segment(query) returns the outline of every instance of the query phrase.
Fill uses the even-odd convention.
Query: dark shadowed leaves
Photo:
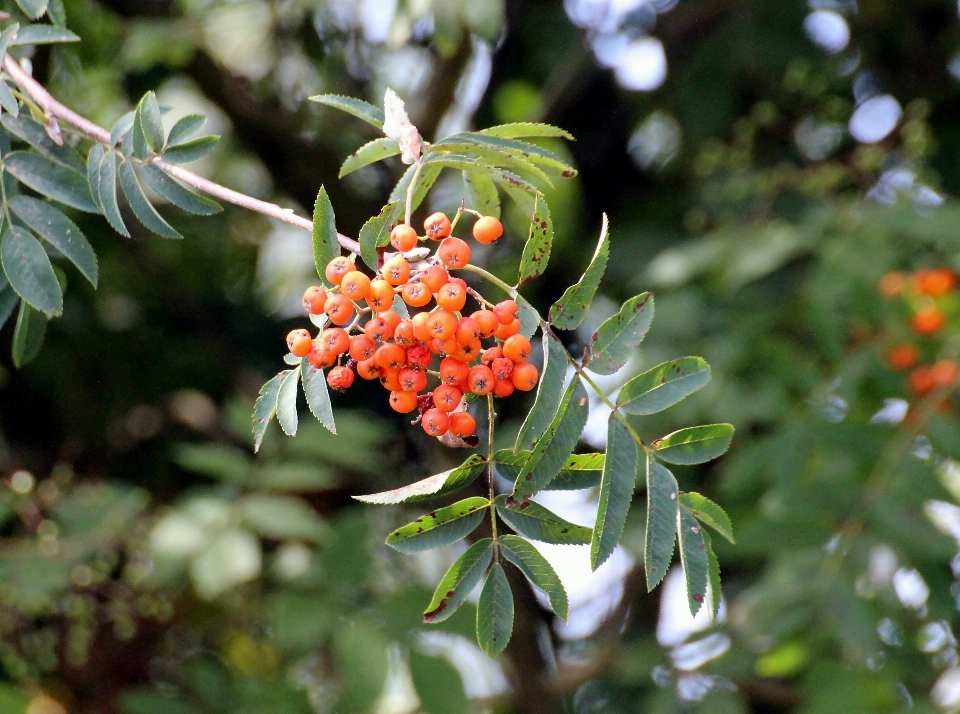
[[[149,201],[140,185],[133,164],[129,161],[125,160],[120,163],[118,170],[120,186],[132,211],[139,221],[150,231],[162,237],[174,239],[179,239],[183,236],[170,226],[156,210]]]
[[[0,260],[11,287],[25,302],[50,317],[59,315],[63,308],[63,297],[61,288],[47,253],[37,239],[28,230],[15,226],[5,231],[0,242]]]
[[[6,156],[3,167],[17,179],[39,193],[79,210],[92,213],[100,213],[99,207],[93,202],[85,176],[78,171],[36,154],[23,151],[14,151]]]
[[[192,214],[208,216],[213,215],[222,211],[222,207],[213,200],[192,191],[154,164],[147,163],[142,166],[141,171],[142,176],[147,185],[163,198],[179,208]]]
[[[9,197],[8,201],[10,208],[26,225],[53,246],[72,262],[95,288],[97,284],[98,274],[97,258],[91,246],[79,228],[61,212],[49,203],[22,195]]]
[[[46,330],[47,320],[43,314],[29,306],[26,302],[21,301],[14,333],[12,349],[12,358],[15,367],[21,367],[33,360],[39,353],[44,340]]]

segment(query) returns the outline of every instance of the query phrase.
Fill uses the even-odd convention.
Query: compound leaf
[[[486,216],[500,217],[500,200],[496,185],[489,177],[475,172],[462,171],[462,174],[468,206]]]
[[[371,218],[361,227],[358,238],[361,248],[360,255],[365,264],[373,271],[379,270],[377,248],[388,245],[392,226],[396,223],[402,210],[400,201],[395,201],[385,205],[379,214]]]
[[[169,132],[167,139],[167,143],[172,146],[180,144],[196,135],[203,127],[208,119],[202,114],[191,114],[183,117],[176,122]]]
[[[103,209],[103,214],[113,228],[122,235],[129,238],[130,234],[122,219],[119,208],[116,183],[117,157],[115,151],[107,151],[100,164],[98,190],[99,201]]]
[[[174,239],[182,239],[181,235],[164,220],[149,201],[139,183],[133,164],[129,161],[123,159],[118,168],[120,186],[132,211],[139,221],[150,231],[162,237]]]
[[[298,423],[297,398],[299,387],[300,370],[294,369],[289,371],[282,381],[278,390],[277,411],[278,420],[282,429],[287,435],[293,436],[297,433]]]
[[[538,194],[534,201],[534,209],[531,220],[528,239],[523,250],[519,271],[518,285],[522,285],[531,281],[542,275],[548,263],[551,251],[553,239],[553,227],[549,209],[545,201]]]
[[[460,607],[483,577],[492,559],[492,538],[483,538],[470,546],[455,562],[444,575],[436,589],[432,599],[423,615],[424,623],[438,623],[447,619]]]
[[[495,498],[495,504],[500,517],[517,533],[532,540],[559,545],[584,545],[590,542],[591,532],[589,528],[570,523],[535,501],[529,500],[521,504],[514,501],[508,504],[509,497],[504,494]]]
[[[647,507],[645,549],[644,555],[646,580],[648,592],[653,590],[663,579],[671,563],[676,535],[679,504],[678,499],[679,488],[673,474],[667,469],[648,456],[647,463]]]
[[[310,101],[336,108],[369,123],[378,129],[383,130],[384,113],[381,109],[367,102],[352,97],[330,94],[309,97]]]
[[[37,239],[28,231],[18,226],[12,226],[5,231],[0,242],[0,260],[11,287],[25,302],[49,317],[61,315],[63,307],[63,297],[62,290],[47,253]]]
[[[734,428],[731,424],[721,423],[687,428],[676,431],[653,442],[652,449],[656,457],[668,463],[680,465],[693,465],[707,462],[725,453],[729,447],[734,433]]]
[[[547,137],[564,138],[570,140],[575,139],[570,133],[558,127],[542,123],[508,123],[481,130],[477,133],[492,136],[506,138]]]
[[[34,309],[24,301],[21,301],[15,328],[12,347],[12,359],[15,367],[20,368],[34,359],[39,353],[44,340],[47,322],[46,317],[40,312]]]
[[[676,404],[708,383],[711,375],[710,368],[706,361],[698,357],[685,357],[661,364],[631,379],[622,389],[617,398],[617,405],[628,413],[643,415],[655,414]]]
[[[568,354],[561,342],[545,330],[542,337],[544,361],[535,401],[521,427],[516,440],[516,449],[530,449],[533,445],[544,433],[557,413],[563,393],[561,389],[568,365]]]
[[[410,554],[441,547],[454,543],[472,532],[480,523],[490,503],[486,498],[472,497],[458,502],[450,506],[440,508],[392,532],[386,540],[386,544],[401,552]]]
[[[643,293],[625,302],[618,313],[606,320],[593,335],[585,353],[583,365],[598,374],[605,375],[613,374],[625,365],[644,338],[651,324],[654,313],[654,299],[652,293]]]
[[[209,135],[169,145],[162,153],[163,159],[176,164],[189,163],[200,159],[209,154],[215,147],[220,138],[220,135]]]
[[[252,418],[254,439],[254,452],[258,451],[269,423],[277,413],[278,399],[280,387],[284,379],[293,370],[284,370],[272,378],[261,387]]]
[[[17,179],[35,191],[76,209],[91,213],[100,213],[99,207],[93,202],[85,176],[78,171],[34,153],[23,151],[13,151],[5,157],[4,168]]]
[[[88,240],[74,223],[55,207],[43,201],[21,195],[9,197],[8,203],[13,212],[33,231],[39,235],[70,260],[91,284],[96,288],[98,277],[98,265],[96,255]]]
[[[679,499],[682,506],[696,517],[698,521],[714,529],[731,543],[735,543],[732,524],[728,515],[720,506],[708,498],[698,493],[689,492],[681,495]]]
[[[189,189],[153,163],[145,163],[141,169],[141,174],[147,185],[163,198],[183,210],[192,214],[205,216],[217,214],[223,210],[218,203]]]
[[[591,566],[595,570],[610,557],[620,540],[633,495],[639,458],[638,444],[628,429],[613,411],[608,418],[607,450],[601,478],[598,513],[591,540]]]
[[[361,147],[344,161],[340,168],[339,177],[341,178],[363,167],[382,160],[386,158],[400,154],[400,148],[396,141],[386,136],[369,142]]]
[[[60,43],[80,41],[80,37],[67,29],[46,24],[31,24],[20,28],[9,44],[10,47],[30,45]]]
[[[499,563],[495,563],[490,570],[481,592],[477,610],[477,638],[481,648],[487,655],[498,654],[506,648],[512,634],[514,611],[513,598],[509,583],[502,567]]]
[[[148,91],[141,99],[136,109],[137,119],[148,148],[158,154],[164,149],[164,132],[160,107],[154,92]]]
[[[311,366],[307,360],[303,360],[300,365],[303,386],[308,406],[312,414],[333,434],[337,434],[332,407],[327,386],[325,375],[322,369],[317,369]]]
[[[331,260],[340,255],[340,249],[333,208],[325,189],[321,185],[315,204],[313,215],[313,231],[312,235],[315,264],[318,274],[323,281],[328,284],[325,277],[326,266]]]
[[[535,547],[522,538],[510,534],[501,536],[500,541],[501,554],[518,568],[532,585],[545,593],[549,600],[551,608],[556,615],[566,622],[569,613],[568,598],[561,581],[551,565]]]
[[[688,599],[691,615],[695,615],[704,603],[707,593],[709,564],[704,537],[699,524],[694,516],[685,509],[681,508],[678,513],[676,523],[682,564],[685,576]]]

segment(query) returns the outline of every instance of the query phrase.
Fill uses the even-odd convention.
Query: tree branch
[[[150,160],[179,180],[201,191],[224,201],[273,218],[313,233],[313,222],[295,214],[292,209],[286,209],[274,204],[245,195],[209,180],[177,165],[171,164],[158,156]],[[3,59],[3,67],[20,88],[41,108],[48,117],[54,117],[95,141],[112,146],[110,132],[81,116],[59,102],[38,82],[25,71],[14,58],[6,54]],[[351,252],[360,252],[360,247],[357,241],[338,233],[339,244]]]

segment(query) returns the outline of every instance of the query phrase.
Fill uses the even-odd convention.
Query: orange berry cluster
[[[365,380],[378,379],[389,392],[389,405],[400,414],[419,410],[418,421],[428,435],[439,437],[447,433],[466,439],[475,433],[476,421],[464,408],[465,394],[507,396],[517,389],[528,392],[538,384],[538,369],[527,361],[532,350],[529,340],[521,335],[517,302],[507,300],[467,313],[468,284],[448,272],[468,265],[472,254],[467,242],[452,235],[452,224],[444,213],[433,214],[424,222],[425,238],[418,237],[413,227],[403,224],[392,229],[390,243],[400,254],[412,250],[419,241],[427,239],[441,242],[434,256],[412,266],[402,254],[385,261],[372,280],[347,257],[336,257],[327,264],[324,277],[335,287],[327,290],[316,285],[307,289],[303,297],[304,310],[313,315],[325,314],[333,326],[323,329],[315,339],[305,328],[289,332],[286,345],[293,355],[307,359],[314,368],[330,368],[326,381],[332,389],[345,390],[353,384],[356,375]],[[473,236],[481,243],[491,243],[503,234],[499,219],[484,215],[473,226]],[[409,308],[425,308],[405,320],[392,309],[397,293]],[[430,377],[440,383],[429,388]],[[367,314],[371,316],[361,325],[361,317]]]
[[[902,298],[908,307],[910,330],[921,338],[934,339],[942,333],[948,321],[948,314],[954,312],[957,306],[957,297],[955,293],[958,283],[957,273],[947,266],[933,269],[920,269],[909,275],[898,272],[890,272],[883,276],[880,282],[880,291],[887,298]],[[921,347],[928,348],[926,344],[917,345],[912,341],[899,341],[887,350],[887,362],[890,367],[899,371],[911,370],[907,380],[910,391],[917,396],[922,396],[937,388],[953,385],[960,377],[960,366],[953,359],[938,359],[929,365],[918,364],[922,358]]]

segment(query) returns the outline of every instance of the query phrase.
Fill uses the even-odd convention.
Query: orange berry
[[[400,369],[385,369],[381,367],[380,382],[383,387],[392,392],[396,391],[397,392],[402,391],[399,379]]]
[[[526,362],[530,355],[531,351],[531,346],[529,341],[522,335],[517,334],[507,338],[503,344],[503,352],[505,357],[516,363]]]
[[[880,281],[880,290],[883,295],[887,297],[894,297],[900,294],[904,289],[906,282],[904,275],[900,272],[889,272],[882,277]]]
[[[442,286],[436,294],[437,304],[443,308],[455,312],[462,310],[466,301],[466,290],[457,283],[449,282]]]
[[[943,359],[937,361],[931,368],[931,372],[935,382],[938,387],[949,386],[953,385],[960,376],[960,366],[955,361],[947,359]]]
[[[436,353],[445,356],[454,356],[460,347],[456,340],[452,338],[445,340],[435,339],[431,341],[431,349],[435,349]]]
[[[510,379],[503,379],[496,382],[493,392],[494,396],[499,397],[506,397],[511,395],[516,389],[513,383]]]
[[[950,292],[956,287],[957,279],[956,275],[952,269],[943,267],[931,270],[918,270],[914,276],[914,282],[919,292],[934,297],[940,297]]]
[[[494,346],[483,351],[481,357],[481,363],[486,366],[490,367],[492,365],[493,361],[504,356],[502,348],[499,346]]]
[[[405,303],[413,307],[421,307],[427,305],[432,298],[432,293],[427,286],[420,282],[408,282],[402,289],[402,297]]]
[[[389,328],[389,335],[387,339],[393,336],[396,328],[402,320],[399,314],[392,310],[387,310],[379,314],[379,317],[385,321]]]
[[[367,380],[379,379],[382,373],[382,368],[379,366],[374,358],[371,358],[357,363],[357,372],[360,377]]]
[[[374,357],[378,365],[385,370],[390,370],[399,369],[405,365],[406,361],[406,350],[402,347],[394,343],[388,343],[380,346],[376,351]]]
[[[298,357],[306,357],[310,352],[313,345],[310,333],[304,329],[296,329],[289,332],[286,338],[287,347],[290,353]]]
[[[480,331],[476,321],[469,317],[465,317],[458,320],[457,327],[455,334],[455,338],[460,345],[468,344],[481,337]]]
[[[372,281],[369,288],[369,293],[366,298],[366,302],[374,312],[384,312],[390,310],[393,304],[394,298],[394,294],[393,287],[385,280],[380,279]]]
[[[325,304],[324,310],[333,324],[338,325],[343,325],[347,323],[352,319],[355,309],[353,302],[343,295],[337,294],[329,296]]]
[[[431,338],[445,341],[453,338],[456,330],[457,320],[453,313],[443,308],[439,308],[431,312],[426,322],[426,326]]]
[[[480,336],[484,338],[491,337],[499,325],[499,320],[493,312],[483,309],[475,312],[470,316],[477,324],[479,328]]]
[[[417,245],[418,239],[416,231],[411,227],[404,224],[400,224],[393,228],[391,232],[390,243],[398,252],[406,252],[411,250]]]
[[[509,299],[499,303],[494,307],[493,312],[496,316],[501,324],[508,324],[517,318],[519,307],[514,300]]]
[[[446,357],[441,360],[439,371],[441,382],[446,385],[450,385],[454,386],[462,383],[466,381],[468,377],[470,368],[468,364],[452,357]]]
[[[475,239],[482,244],[488,244],[498,239],[503,233],[503,227],[501,222],[498,218],[491,216],[484,216],[477,220],[473,227],[472,232]]]
[[[311,286],[303,293],[303,306],[306,312],[310,314],[322,314],[324,311],[324,305],[327,299],[327,295],[324,289],[318,286]]]
[[[399,379],[402,391],[418,393],[427,387],[427,376],[425,372],[411,367],[406,367],[400,370]]]
[[[919,351],[915,346],[909,343],[904,343],[895,346],[890,349],[887,356],[887,361],[890,367],[896,370],[903,370],[908,369],[916,363],[919,357]]]
[[[442,241],[437,252],[438,258],[449,268],[456,269],[465,267],[470,262],[471,250],[468,244],[460,238],[449,236]]]
[[[448,431],[449,423],[449,419],[447,414],[435,408],[426,411],[423,415],[421,422],[422,427],[426,433],[432,436],[441,436]]]
[[[945,318],[940,309],[935,306],[920,309],[914,316],[911,324],[915,332],[922,335],[931,335],[939,331],[945,325]]]
[[[931,368],[924,366],[920,366],[913,370],[908,377],[908,385],[911,392],[918,396],[922,396],[934,389],[937,385],[936,379]]]
[[[471,362],[482,352],[482,346],[480,340],[478,339],[465,345],[458,345],[457,348],[450,355],[459,360],[465,362]]]
[[[414,334],[413,322],[410,320],[402,320],[396,327],[393,337],[397,344],[407,347],[414,346],[418,341]]]
[[[469,413],[462,411],[449,414],[448,419],[448,428],[449,432],[458,437],[463,438],[469,437],[475,432],[476,426],[476,421]]]
[[[310,352],[307,356],[307,360],[312,367],[319,369],[332,366],[336,361],[338,356],[318,345],[314,344]]]
[[[325,329],[321,334],[319,340],[323,348],[337,355],[343,354],[350,348],[351,340],[346,330],[338,327]]]
[[[496,337],[505,340],[519,333],[521,327],[521,323],[519,319],[516,319],[512,322],[507,324],[501,324],[494,333]]]
[[[350,272],[356,271],[355,265],[346,257],[341,256],[333,259],[329,262],[325,269],[325,276],[328,281],[335,285],[340,285],[344,276]]]
[[[389,325],[382,317],[378,316],[372,318],[364,325],[363,330],[365,335],[372,340],[376,342],[382,342],[390,339],[389,330]]]
[[[482,365],[478,365],[471,368],[469,371],[467,383],[471,392],[479,396],[483,396],[489,393],[493,390],[496,381],[492,371],[487,367]]]
[[[391,391],[389,398],[389,405],[396,411],[400,413],[409,413],[417,408],[419,401],[416,393],[412,392],[406,392],[399,390]]]
[[[370,359],[374,356],[376,349],[376,342],[366,335],[357,335],[350,339],[349,350],[350,357],[360,362]]]
[[[459,406],[462,396],[461,391],[454,386],[448,385],[440,385],[432,392],[433,398],[436,408],[444,412],[451,412]]]
[[[426,324],[432,313],[422,312],[413,316],[412,320],[414,337],[420,342],[429,343],[433,338],[428,329]]]
[[[522,391],[530,391],[536,386],[539,374],[537,368],[533,365],[529,363],[521,363],[515,365],[511,378],[512,383],[516,388]]]
[[[340,366],[330,370],[327,376],[327,382],[330,387],[339,391],[344,391],[353,384],[355,376],[353,370],[344,366]]]
[[[494,375],[498,381],[507,380],[511,377],[514,369],[514,362],[506,357],[502,357],[494,360],[490,367]]]
[[[365,299],[368,295],[370,290],[371,282],[370,278],[363,273],[355,270],[349,272],[342,277],[341,284],[341,293],[352,300],[357,301]]]
[[[452,229],[450,220],[443,212],[437,212],[428,217],[424,223],[425,232],[427,237],[432,240],[439,241],[450,235]]]
[[[407,283],[410,277],[411,270],[408,262],[404,257],[396,256],[388,261],[383,265],[382,272],[384,278],[390,285],[395,286],[403,285]]]
[[[450,277],[448,272],[443,266],[435,264],[426,269],[420,276],[420,281],[429,289],[431,293],[435,293],[439,291],[442,286],[450,282]]]

